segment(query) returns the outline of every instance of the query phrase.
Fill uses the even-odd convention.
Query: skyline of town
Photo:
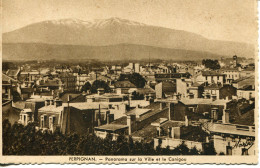
[[[93,138],[101,138],[101,145],[111,138],[109,142],[116,145],[122,137],[126,146],[132,140],[136,146],[139,142],[147,147],[141,151],[145,156],[147,150],[156,155],[165,154],[178,155],[183,153],[176,152],[181,148],[187,148],[187,155],[255,155],[255,120],[254,116],[255,110],[255,89],[254,60],[234,56],[228,59],[215,60],[205,59],[201,61],[178,62],[152,62],[108,63],[97,61],[81,62],[34,61],[20,62],[3,62],[3,103],[3,123],[12,125],[21,124],[26,128],[33,126],[36,132],[54,133],[59,132],[67,136],[76,134],[78,136],[93,136]],[[110,153],[102,150],[89,149],[83,150],[73,149],[82,155],[98,153],[100,155],[105,155]],[[10,148],[4,138],[4,154],[8,155],[13,154],[20,155],[19,148],[15,149]],[[41,151],[45,155],[49,153],[59,155],[67,151],[70,156],[75,154],[64,149],[59,152],[52,149],[48,151]],[[110,154],[130,154],[122,146],[118,146],[119,153],[115,151]],[[135,147],[131,147],[133,154],[139,154]],[[34,154],[29,150],[25,154]],[[106,147],[112,150],[111,145]],[[10,140],[15,143],[17,139]],[[87,149],[91,147],[85,144]],[[68,147],[73,144],[68,143]]]

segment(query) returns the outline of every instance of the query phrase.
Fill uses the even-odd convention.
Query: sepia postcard
[[[257,0],[2,0],[1,9],[1,81],[2,105],[0,117],[0,164],[35,164],[52,163],[63,164],[67,163],[84,164],[120,164],[124,163],[139,164],[199,164],[257,164],[259,155],[258,140],[258,126],[259,122],[258,99],[258,23]]]

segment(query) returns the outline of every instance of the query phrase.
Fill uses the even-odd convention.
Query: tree
[[[217,154],[215,150],[214,145],[213,143],[209,143],[204,145],[204,150],[202,154],[205,155],[216,155]]]
[[[91,88],[91,84],[88,82],[87,82],[82,86],[81,91],[82,93],[84,91],[85,92],[89,91]]]
[[[202,63],[206,68],[208,68],[214,70],[220,69],[220,65],[218,61],[218,60],[204,59],[203,58]]]
[[[143,88],[145,86],[146,82],[146,81],[143,77],[143,76],[138,73],[135,73],[131,74],[120,74],[119,81],[121,81],[128,80],[132,83],[138,88]]]
[[[92,94],[93,93],[97,93],[97,89],[99,88],[103,88],[105,93],[106,93],[110,92],[110,88],[108,84],[104,81],[100,80],[95,80],[92,85],[90,90]]]
[[[141,141],[134,142],[131,137],[127,138],[127,137],[123,135],[119,135],[116,140],[112,140],[112,134],[107,134],[107,138],[102,139],[93,134],[87,134],[83,136],[75,133],[69,134],[63,134],[57,130],[53,133],[46,131],[36,130],[35,128],[36,124],[31,123],[26,126],[21,125],[16,123],[11,126],[10,122],[7,120],[2,121],[3,139],[3,155],[196,155],[201,154],[196,148],[190,149],[183,143],[171,150],[170,147],[162,148],[158,146],[155,151],[154,144]],[[202,154],[208,155],[212,155],[216,154],[213,144],[209,144],[206,147],[206,151]]]
[[[143,100],[144,99],[144,95],[143,94],[139,94],[139,93],[135,91],[133,92],[132,93],[132,100]]]

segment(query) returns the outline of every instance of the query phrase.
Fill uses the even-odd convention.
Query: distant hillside
[[[231,56],[235,54],[241,57],[253,57],[254,53],[254,46],[250,44],[234,42],[211,40],[197,34],[185,31],[153,26],[128,20],[117,18],[109,18],[111,19],[96,20],[92,22],[90,21],[85,21],[77,19],[66,19],[45,21],[29,25],[20,29],[9,32],[3,34],[3,43],[43,43],[48,44],[71,45],[96,46],[106,46],[122,44],[132,44],[174,49],[181,50],[188,50],[206,52],[226,56]],[[77,52],[81,54],[81,51]],[[124,59],[124,57],[119,57]]]
[[[51,44],[31,43],[3,43],[3,60],[12,60],[23,59],[27,60],[38,59],[55,59],[59,60],[72,59],[89,59],[112,60],[133,60],[148,59],[149,57],[152,59],[161,59],[184,60],[198,60],[206,58],[212,58],[217,59],[221,57],[220,55],[212,54],[213,53],[195,51],[175,49],[164,48],[147,46],[142,45],[126,44],[122,44],[106,46],[94,46],[72,45],[55,45]]]

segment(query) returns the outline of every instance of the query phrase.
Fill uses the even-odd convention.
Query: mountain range
[[[148,25],[141,23],[124,19],[116,18],[111,18],[102,20],[86,21],[76,19],[68,19],[52,20],[35,23],[13,31],[9,32],[3,34],[3,59],[36,59],[36,57],[48,59],[56,58],[57,59],[77,58],[82,59],[88,58],[101,59],[112,59],[116,60],[125,59],[144,59],[149,57],[154,58],[175,59],[179,60],[184,59],[196,59],[211,58],[230,57],[236,54],[240,57],[253,57],[255,51],[253,45],[245,43],[215,40],[208,39],[200,35],[185,31],[166,28]]]

